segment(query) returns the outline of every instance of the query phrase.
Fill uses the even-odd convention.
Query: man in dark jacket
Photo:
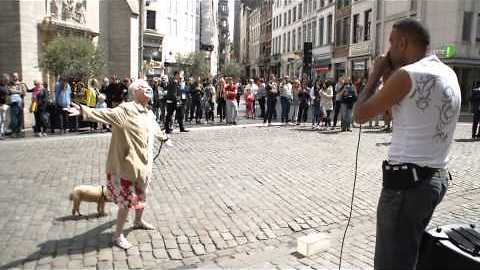
[[[472,139],[476,139],[480,138],[480,131],[478,131],[479,122],[480,120],[480,83],[477,83],[476,88],[475,86],[472,90],[472,95],[471,100],[473,117],[472,130]]]
[[[170,80],[167,90],[166,97],[166,108],[167,112],[164,127],[165,125],[165,132],[169,135],[172,131],[172,117],[174,112],[176,111],[176,120],[179,122],[180,132],[189,132],[184,127],[183,123],[185,108],[185,103],[187,98],[186,93],[181,91],[186,87],[181,74],[180,71],[175,71],[174,78]]]

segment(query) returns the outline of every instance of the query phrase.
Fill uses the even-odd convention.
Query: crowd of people
[[[238,111],[242,99],[245,105],[245,117],[249,119],[261,118],[266,126],[278,119],[285,125],[306,125],[310,121],[313,129],[335,129],[340,121],[341,131],[352,131],[352,109],[359,93],[365,85],[364,79],[353,82],[350,78],[340,77],[338,81],[317,79],[313,80],[284,77],[280,79],[271,74],[268,79],[258,78],[245,80],[224,76],[220,76],[213,79],[185,77],[183,71],[175,71],[172,77],[165,75],[147,80],[153,91],[153,98],[150,105],[158,121],[168,134],[178,125],[180,132],[188,132],[184,125],[185,122],[199,124],[216,122],[231,125],[236,125],[240,116]],[[27,92],[32,92],[32,101],[29,110],[33,115],[34,121],[33,129],[35,136],[42,137],[57,131],[61,134],[78,131],[79,127],[88,127],[90,131],[111,131],[108,125],[82,122],[76,117],[68,116],[68,109],[72,101],[97,109],[114,108],[120,104],[131,99],[128,94],[128,88],[134,79],[126,78],[119,80],[115,74],[110,78],[106,78],[99,84],[95,78],[86,83],[59,76],[51,92],[47,83],[35,79],[33,89],[28,89],[25,83],[20,81],[17,73],[3,75],[0,81],[0,138],[4,138],[7,130],[7,111],[9,111],[9,128],[13,137],[21,137],[24,120],[23,109],[25,103],[24,98]],[[377,127],[379,123],[378,118],[370,123],[374,122]],[[386,120],[387,129],[391,126]],[[388,121],[388,113],[384,118]],[[276,110],[278,102],[280,109]]]

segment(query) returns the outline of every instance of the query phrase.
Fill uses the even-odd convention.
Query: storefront
[[[350,64],[351,64],[350,69],[351,67],[351,75],[352,81],[356,81],[357,79],[361,79],[368,78],[368,74],[369,70],[368,66],[369,64],[369,58],[357,58],[355,59],[351,59]]]

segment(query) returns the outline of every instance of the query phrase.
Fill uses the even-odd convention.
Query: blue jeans
[[[314,104],[313,107],[312,124],[313,125],[319,125],[321,121],[321,108],[320,104]]]
[[[429,222],[436,206],[440,203],[448,188],[448,177],[446,171],[442,176],[438,172],[432,177],[426,180],[418,187],[400,191],[383,188],[379,200],[377,212],[377,224],[374,268],[378,270],[400,270],[415,269],[418,258],[418,251],[420,246],[423,233]]]
[[[281,115],[281,119],[282,123],[287,122],[289,122],[289,118],[290,108],[291,103],[290,98],[281,96],[283,97],[280,97],[282,114]]]
[[[10,104],[11,120],[10,128],[11,126],[12,133],[20,133],[22,125],[22,112],[23,114],[22,108],[22,104],[19,102],[15,102]]]
[[[351,129],[352,117],[353,111],[353,107],[351,107],[344,103],[342,103],[341,107],[342,115],[342,119],[341,124],[342,130],[349,130]]]

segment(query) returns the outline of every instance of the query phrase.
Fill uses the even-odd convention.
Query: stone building
[[[427,0],[391,1],[380,0],[376,0],[374,4],[375,14],[375,28],[373,40],[376,40],[374,54],[377,55],[387,52],[389,47],[389,36],[393,24],[400,19],[410,17],[415,18],[424,23],[430,32],[431,40],[431,52],[435,54],[445,63],[454,69],[458,77],[462,92],[462,112],[470,112],[471,106],[470,101],[472,88],[480,83],[480,1],[474,0],[447,0],[443,1]]]

